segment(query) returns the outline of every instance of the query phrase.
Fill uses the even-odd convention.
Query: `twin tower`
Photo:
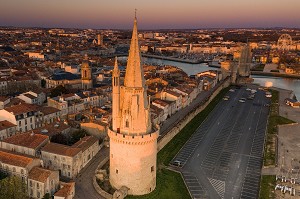
[[[143,68],[141,62],[141,58],[138,40],[137,24],[137,20],[135,17],[126,71],[124,85],[120,85],[120,72],[116,61],[113,71],[112,90],[112,125],[108,132],[110,139],[110,182],[113,187],[119,190],[122,186],[129,187],[128,194],[133,195],[143,195],[149,193],[155,189],[156,185],[156,177],[157,139],[159,134],[158,130],[154,130],[151,123],[150,104],[150,98],[147,97],[147,89],[145,83]]]

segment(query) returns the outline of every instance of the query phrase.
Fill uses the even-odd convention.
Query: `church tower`
[[[128,194],[133,195],[143,195],[152,192],[156,186],[156,177],[157,139],[159,134],[158,130],[153,128],[151,123],[150,106],[149,98],[147,96],[147,89],[145,84],[144,73],[141,63],[141,56],[138,42],[137,21],[135,17],[127,65],[125,77],[123,86],[120,85],[120,74],[116,61],[114,66],[112,83],[113,91],[113,102],[112,125],[108,131],[110,139],[110,183],[114,188],[119,189],[123,186],[128,188]]]
[[[86,54],[83,62],[81,66],[81,75],[82,85],[82,89],[87,90],[93,87],[92,76],[92,70],[90,66],[89,65],[88,58]]]

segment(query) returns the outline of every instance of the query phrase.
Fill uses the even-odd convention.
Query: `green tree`
[[[73,144],[80,140],[82,138],[86,136],[87,135],[87,131],[83,129],[79,129],[81,130],[74,131],[71,135],[71,143]]]
[[[65,86],[60,85],[51,90],[50,97],[56,97],[62,94],[66,94],[70,92],[64,87]]]
[[[28,197],[26,184],[22,181],[20,177],[14,176],[10,176],[0,181],[0,199],[27,199]]]
[[[69,138],[68,140],[67,136],[64,135],[60,133],[59,134],[53,135],[51,138],[51,142],[57,143],[59,144],[68,145],[69,143]]]
[[[41,87],[44,88],[46,87],[46,81],[47,80],[43,79],[41,81]]]
[[[46,193],[42,199],[51,199],[51,197],[49,193]]]
[[[9,176],[7,174],[0,171],[0,181],[5,178]]]

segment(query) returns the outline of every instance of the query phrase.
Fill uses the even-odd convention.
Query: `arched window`
[[[87,71],[85,69],[84,74],[85,79],[87,76]]]

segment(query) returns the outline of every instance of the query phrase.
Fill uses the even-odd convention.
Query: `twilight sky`
[[[243,27],[247,28],[252,27],[293,27],[300,28],[300,0],[153,0],[149,1],[143,0],[111,0],[107,1],[95,0],[0,0],[0,26],[23,26],[54,27],[89,28],[104,29],[108,28],[117,29],[131,29],[134,15],[134,9],[138,8],[138,15],[139,29],[198,28],[228,28]]]

